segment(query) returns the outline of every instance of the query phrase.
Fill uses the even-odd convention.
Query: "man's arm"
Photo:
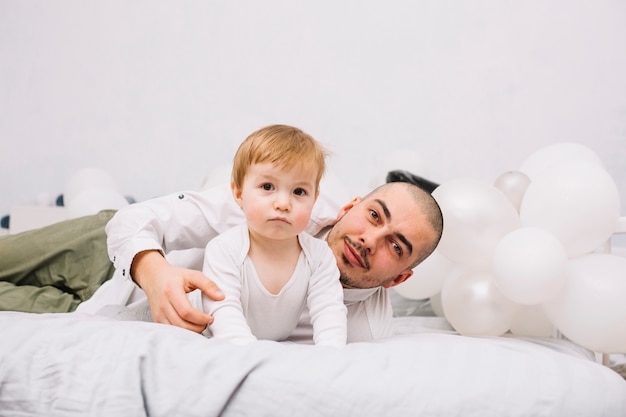
[[[131,264],[138,253],[148,250],[156,250],[164,254],[174,251],[193,249],[204,249],[207,243],[214,237],[235,225],[245,221],[243,214],[233,199],[228,185],[200,192],[188,192],[176,193],[130,205],[119,210],[106,226],[108,253],[116,268],[125,278],[129,278]]]
[[[193,308],[185,294],[198,288],[208,296],[219,300],[223,297],[215,285],[199,271],[190,269],[185,265],[171,265],[164,256],[170,251],[203,248],[213,237],[244,220],[241,211],[234,202],[229,187],[216,187],[201,193],[191,192],[174,194],[131,205],[119,211],[107,225],[106,230],[109,255],[120,275],[126,279],[131,279],[141,287],[146,294],[154,321],[172,324],[195,331],[202,331],[211,320],[209,316]]]

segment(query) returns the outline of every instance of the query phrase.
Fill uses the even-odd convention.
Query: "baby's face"
[[[250,166],[244,179],[241,190],[233,186],[233,196],[246,215],[250,232],[266,238],[278,240],[292,238],[305,229],[309,221],[317,195],[315,172],[308,172],[297,166],[289,169],[277,167],[270,163],[258,163]]]

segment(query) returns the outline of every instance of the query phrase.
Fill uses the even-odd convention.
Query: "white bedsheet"
[[[609,417],[626,416],[626,383],[618,374],[559,342],[560,347],[521,339],[464,337],[441,331],[402,335],[373,343],[352,344],[342,350],[305,345],[259,342],[246,346],[235,346],[169,326],[139,322],[122,322],[107,318],[69,314],[45,315],[5,312],[0,314],[0,416],[307,416],[476,416],[485,417],[520,416]]]

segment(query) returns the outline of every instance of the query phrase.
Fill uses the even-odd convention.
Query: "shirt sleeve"
[[[182,192],[168,195],[127,206],[117,212],[106,227],[108,252],[111,260],[123,277],[130,278],[130,266],[137,253],[147,250],[158,250],[164,255],[170,252],[201,248],[203,250],[209,241],[220,233],[245,220],[243,214],[234,201],[228,186],[219,186],[200,192]]]
[[[307,299],[307,305],[311,318],[311,323],[313,327],[313,338],[316,345],[339,347],[345,346],[347,341],[347,311],[343,299],[343,290],[339,278],[339,273],[333,253],[324,241],[317,241],[307,236],[310,245],[314,246],[313,255],[312,274],[310,278]]]

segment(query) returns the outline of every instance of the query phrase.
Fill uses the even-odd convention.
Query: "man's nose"
[[[381,244],[385,237],[385,231],[381,228],[373,228],[364,232],[361,236],[360,240],[363,247],[369,255],[375,253],[379,245]]]

